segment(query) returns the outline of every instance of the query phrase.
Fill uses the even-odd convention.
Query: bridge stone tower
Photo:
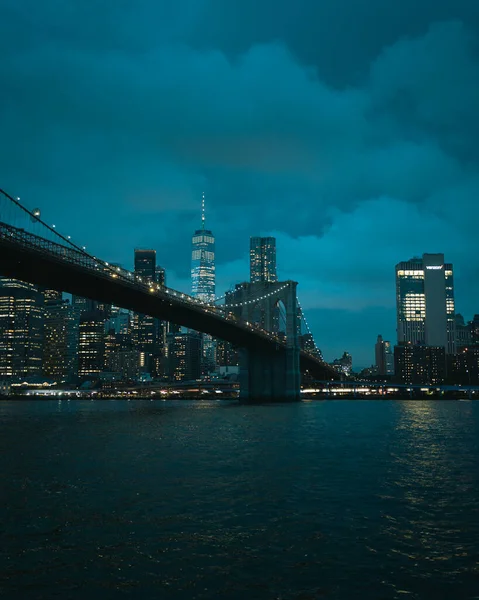
[[[278,317],[278,307],[281,303],[285,308],[286,323],[285,339],[286,347],[278,345],[276,349],[267,352],[262,348],[243,348],[239,350],[240,366],[240,398],[244,401],[298,401],[300,397],[300,377],[298,328],[297,323],[298,307],[296,293],[297,283],[292,281],[274,283],[268,282],[246,283],[238,285],[235,291],[228,294],[225,306],[232,305],[232,312],[243,321],[260,324],[263,329],[277,333]]]

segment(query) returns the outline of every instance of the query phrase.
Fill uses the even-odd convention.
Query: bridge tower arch
[[[283,304],[285,311],[285,337],[286,349],[278,347],[267,353],[262,349],[250,348],[240,349],[240,398],[245,401],[296,401],[300,399],[300,352],[297,321],[298,307],[296,291],[297,282],[289,281],[285,282],[262,282],[243,284],[234,292],[234,302],[238,303],[237,316],[244,322],[258,322],[258,314],[261,313],[261,320],[258,324],[269,332],[278,333],[277,321],[278,305]]]

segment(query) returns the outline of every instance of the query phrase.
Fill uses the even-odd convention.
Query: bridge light
[[[67,236],[67,239],[71,239],[71,236]]]
[[[109,263],[107,262],[103,263],[107,266],[109,266]]]
[[[155,291],[153,287],[150,287],[149,290],[150,292],[154,292]]]

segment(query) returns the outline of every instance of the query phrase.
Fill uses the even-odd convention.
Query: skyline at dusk
[[[373,0],[360,12],[353,1],[318,2],[303,0],[272,13],[267,0],[254,2],[180,1],[159,7],[152,1],[95,4],[95,19],[89,19],[89,3],[73,1],[66,6],[49,0],[41,3],[4,0],[0,9],[0,42],[4,58],[0,66],[4,92],[0,100],[0,122],[6,141],[0,148],[2,188],[19,196],[28,208],[41,207],[42,218],[101,258],[132,268],[134,248],[154,248],[160,265],[166,269],[169,287],[190,291],[191,232],[200,227],[201,195],[205,191],[209,226],[216,237],[217,295],[249,277],[249,236],[276,237],[278,278],[299,281],[298,293],[315,338],[328,361],[350,351],[355,365],[371,365],[377,334],[396,343],[395,264],[424,253],[442,253],[454,266],[456,311],[469,319],[479,311],[479,243],[476,232],[479,167],[477,106],[479,102],[479,10],[467,1],[394,2],[394,19],[383,2]]]

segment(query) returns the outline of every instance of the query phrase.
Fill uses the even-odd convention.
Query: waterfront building
[[[190,381],[200,379],[202,372],[202,344],[201,335],[192,331],[184,333],[172,333],[168,334],[168,364],[169,378],[173,381]]]
[[[444,347],[447,354],[451,354],[455,352],[456,341],[455,337],[453,267],[451,263],[444,263],[444,254],[425,254],[420,258],[414,258],[396,265],[397,332],[398,344],[407,343],[439,347]]]
[[[409,343],[405,342],[394,347],[395,372],[396,378],[400,383],[411,384],[440,384],[444,383],[446,374],[446,356],[444,346],[429,346]]]
[[[97,310],[82,313],[80,317],[79,330],[78,369],[78,374],[80,378],[97,378],[104,369],[105,343],[104,318],[102,313]]]
[[[43,342],[43,295],[35,285],[7,277],[0,277],[0,378],[27,379],[42,376]]]
[[[273,237],[250,237],[250,279],[251,283],[262,282],[264,281],[273,283],[277,281],[276,258],[276,239]]]
[[[375,345],[375,355],[377,374],[381,376],[390,376],[394,374],[394,357],[390,341],[383,340],[382,336],[378,335],[377,341]]]
[[[44,308],[44,335],[43,358],[43,372],[45,376],[50,378],[57,382],[72,382],[77,379],[78,370],[79,317],[68,299],[56,299],[46,300]]]
[[[448,383],[456,385],[475,386],[479,386],[479,346],[472,345],[468,347],[461,347],[455,355],[449,355],[448,360],[447,379]]]

